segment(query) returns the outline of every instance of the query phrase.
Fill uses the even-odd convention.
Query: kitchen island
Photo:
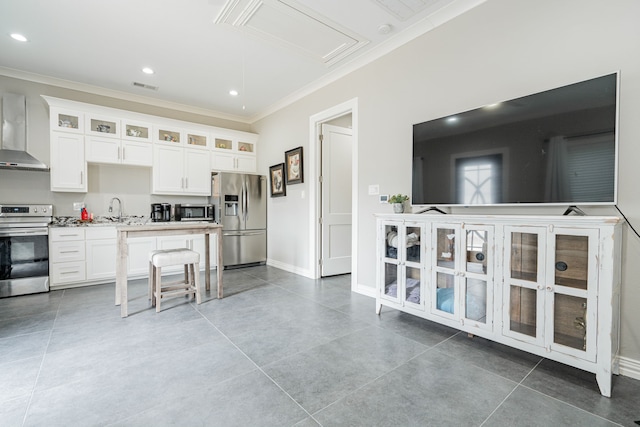
[[[222,225],[210,222],[193,221],[195,222],[156,222],[134,225],[117,225],[116,289],[115,304],[121,306],[121,317],[128,317],[128,296],[127,291],[128,285],[127,272],[128,246],[128,239],[135,237],[151,237],[173,235],[189,235],[201,234],[205,237],[205,280],[206,290],[210,290],[210,234],[217,234],[217,293],[220,300],[223,296],[223,285],[222,272],[223,268],[222,249]]]

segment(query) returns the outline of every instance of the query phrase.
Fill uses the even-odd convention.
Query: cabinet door
[[[211,171],[209,159],[209,152],[198,149],[184,149],[184,190],[185,194],[202,195],[211,196]]]
[[[128,259],[128,275],[148,275],[149,267],[149,253],[156,249],[156,237],[136,237],[128,239],[128,250],[129,254]]]
[[[152,166],[153,162],[153,155],[152,144],[145,142],[139,142],[122,140],[121,159],[122,164],[142,166]]]
[[[460,262],[458,258],[461,251],[460,244],[461,228],[460,224],[434,224],[432,235],[432,263],[431,312],[440,316],[451,319],[460,319],[461,315],[459,304],[461,290],[458,278],[460,274]]]
[[[98,240],[88,240],[85,242],[86,248],[86,270],[87,280],[114,279],[116,275],[116,268],[117,246],[116,239],[100,239]]]
[[[402,292],[403,305],[411,307],[415,309],[424,310],[425,304],[425,281],[426,281],[423,244],[426,243],[425,225],[411,222],[407,222],[402,228],[401,243],[400,251],[402,276],[401,288]]]
[[[380,283],[378,289],[379,297],[384,300],[393,302],[400,305],[402,301],[400,297],[402,292],[399,289],[402,278],[400,268],[400,254],[398,249],[400,245],[400,239],[402,227],[401,223],[383,223],[381,232],[379,234],[381,241],[379,246],[381,247],[383,252],[381,255],[382,261],[379,265],[381,270],[379,271],[380,279]]]
[[[465,325],[472,325],[479,328],[491,330],[493,326],[493,301],[494,255],[494,228],[490,226],[463,224],[463,259],[461,259],[462,280],[461,287],[461,308],[460,312]]]
[[[87,192],[87,169],[85,160],[84,137],[80,135],[62,132],[51,132],[51,169],[50,173],[51,183],[51,191],[76,192]]]
[[[113,164],[119,164],[121,157],[120,152],[121,148],[119,139],[90,136],[91,137],[86,137],[86,161],[91,162]]]
[[[240,172],[244,172],[253,173],[257,171],[257,160],[255,155],[238,155],[235,160],[236,164],[236,169]]]
[[[505,235],[504,254],[504,268],[503,275],[504,279],[503,310],[503,335],[540,346],[544,346],[545,264],[546,236],[546,227],[526,227],[506,226],[504,231]]]
[[[178,146],[164,145],[156,144],[154,148],[154,154],[152,188],[153,194],[182,194],[184,182],[183,171],[183,148]]]
[[[573,355],[594,362],[596,357],[597,287],[597,243],[600,235],[597,229],[580,229],[554,228],[549,237],[549,249],[547,256],[546,299],[546,325],[545,330],[546,344],[551,350]]]
[[[235,158],[234,154],[215,151],[211,153],[212,163],[212,170],[221,171],[235,171]]]

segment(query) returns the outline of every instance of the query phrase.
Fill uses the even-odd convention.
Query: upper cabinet
[[[96,163],[151,167],[153,179],[151,192],[155,194],[206,195],[210,193],[210,174],[211,170],[256,173],[257,169],[256,147],[258,135],[250,133],[192,123],[45,96],[42,96],[50,106],[51,153],[51,191],[87,192],[87,163]],[[55,146],[67,153],[63,156],[53,151]],[[76,138],[59,136],[77,134]]]
[[[256,149],[257,135],[253,134],[238,134],[234,135],[213,135],[213,145],[211,163],[213,170],[220,171],[225,171],[255,173],[257,170],[257,164]]]
[[[64,108],[50,107],[50,131],[61,131],[71,133],[84,134],[84,113]]]

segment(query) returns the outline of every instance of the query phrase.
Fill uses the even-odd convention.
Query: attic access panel
[[[317,13],[291,1],[275,0],[229,0],[214,22],[229,24],[237,28],[245,29],[262,38],[266,38],[282,46],[296,50],[326,65],[332,65],[361,48],[368,43],[364,38],[342,27]]]

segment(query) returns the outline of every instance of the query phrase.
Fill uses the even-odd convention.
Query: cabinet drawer
[[[56,263],[74,261],[84,261],[85,257],[85,246],[84,241],[64,241],[60,242],[52,242],[51,247],[51,254],[50,254],[52,263]]]
[[[116,228],[109,226],[100,226],[96,227],[90,227],[86,229],[85,234],[86,240],[111,239],[115,239],[117,236]]]
[[[85,240],[85,231],[83,228],[71,227],[51,227],[50,230],[50,240],[53,242],[64,241]]]
[[[84,260],[77,262],[71,262],[52,264],[51,274],[53,284],[58,284],[76,282],[80,282],[85,280],[86,272]]]

